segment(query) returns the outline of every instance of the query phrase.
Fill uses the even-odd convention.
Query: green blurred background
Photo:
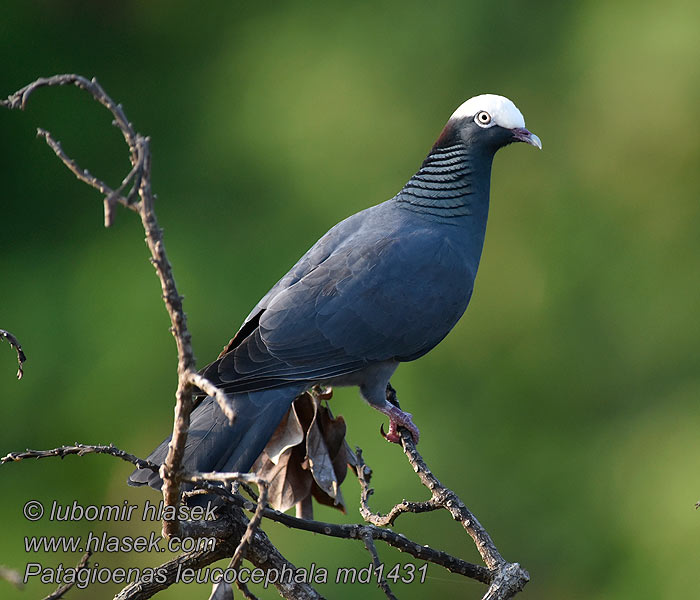
[[[700,103],[700,5],[696,2],[403,2],[320,3],[46,2],[6,2],[0,22],[0,95],[5,96],[37,77],[68,71],[97,77],[142,133],[152,136],[153,178],[166,244],[185,303],[200,366],[212,360],[259,298],[327,228],[350,214],[391,197],[418,166],[449,115],[464,99],[485,91],[513,98],[545,145],[543,152],[517,145],[499,153],[494,167],[490,224],[476,291],[466,316],[435,352],[399,369],[393,382],[423,432],[420,449],[442,481],[456,490],[487,527],[506,559],[521,562],[532,575],[522,599],[630,599],[695,597],[699,590],[700,517],[693,505],[700,497],[700,236],[698,107]],[[176,352],[137,217],[121,209],[111,230],[103,229],[100,196],[70,175],[33,131],[46,126],[83,166],[115,186],[129,169],[125,148],[106,111],[73,88],[39,91],[25,113],[0,111],[1,218],[0,325],[18,335],[29,357],[24,380],[16,382],[13,351],[0,346],[0,453],[74,443],[111,443],[144,457],[171,429]],[[28,562],[74,565],[79,555],[26,555],[24,535],[76,535],[105,530],[112,535],[141,535],[158,524],[27,523],[20,510],[27,499],[92,504],[156,501],[157,494],[124,485],[130,466],[105,456],[9,464],[0,468],[0,563],[22,571]],[[379,438],[380,417],[351,389],[338,391],[331,406],[349,421],[349,443],[360,445],[375,473],[374,508],[384,510],[403,498],[426,498],[402,454]],[[360,543],[325,538],[265,523],[265,531],[296,565],[366,567],[369,557]],[[445,513],[401,518],[395,528],[422,542],[477,561],[471,541]],[[484,587],[431,566],[426,584],[394,587],[400,598],[480,598]],[[349,478],[344,488],[349,514],[318,508],[318,519],[358,522],[358,485]],[[92,558],[102,566],[157,565],[165,555],[100,554]],[[384,597],[375,586],[324,586],[319,589],[329,598]],[[22,593],[0,580],[0,597],[14,599],[42,597],[55,587],[32,582]],[[210,590],[182,584],[161,594],[161,598],[206,598]],[[111,597],[121,585],[70,592],[70,598]],[[407,557],[380,546],[382,560],[390,566]]]

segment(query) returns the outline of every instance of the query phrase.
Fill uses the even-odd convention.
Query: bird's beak
[[[511,130],[512,132],[514,141],[525,142],[531,145],[536,147],[541,150],[542,148],[542,143],[538,136],[532,133],[525,128],[515,128]]]

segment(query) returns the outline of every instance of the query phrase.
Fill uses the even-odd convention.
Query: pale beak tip
[[[539,137],[525,128],[516,128],[512,130],[513,136],[514,141],[524,142],[536,147],[541,150],[542,148],[542,143]]]
[[[529,143],[534,146],[541,150],[542,150],[542,143],[540,139],[537,135],[531,133]]]

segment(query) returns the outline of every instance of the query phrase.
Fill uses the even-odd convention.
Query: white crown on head
[[[458,107],[449,120],[473,116],[482,111],[488,112],[495,124],[508,129],[521,128],[525,127],[525,122],[522,114],[512,101],[505,97],[499,95],[489,94],[483,94],[471,98]]]

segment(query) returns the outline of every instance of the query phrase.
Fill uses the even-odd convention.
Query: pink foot
[[[397,427],[404,427],[408,430],[416,444],[418,443],[420,434],[419,430],[412,420],[412,415],[387,402],[386,406],[379,409],[380,411],[388,416],[390,420],[390,424],[388,432],[384,433],[382,425],[381,431],[384,438],[388,441],[394,443],[401,443],[401,438]]]

